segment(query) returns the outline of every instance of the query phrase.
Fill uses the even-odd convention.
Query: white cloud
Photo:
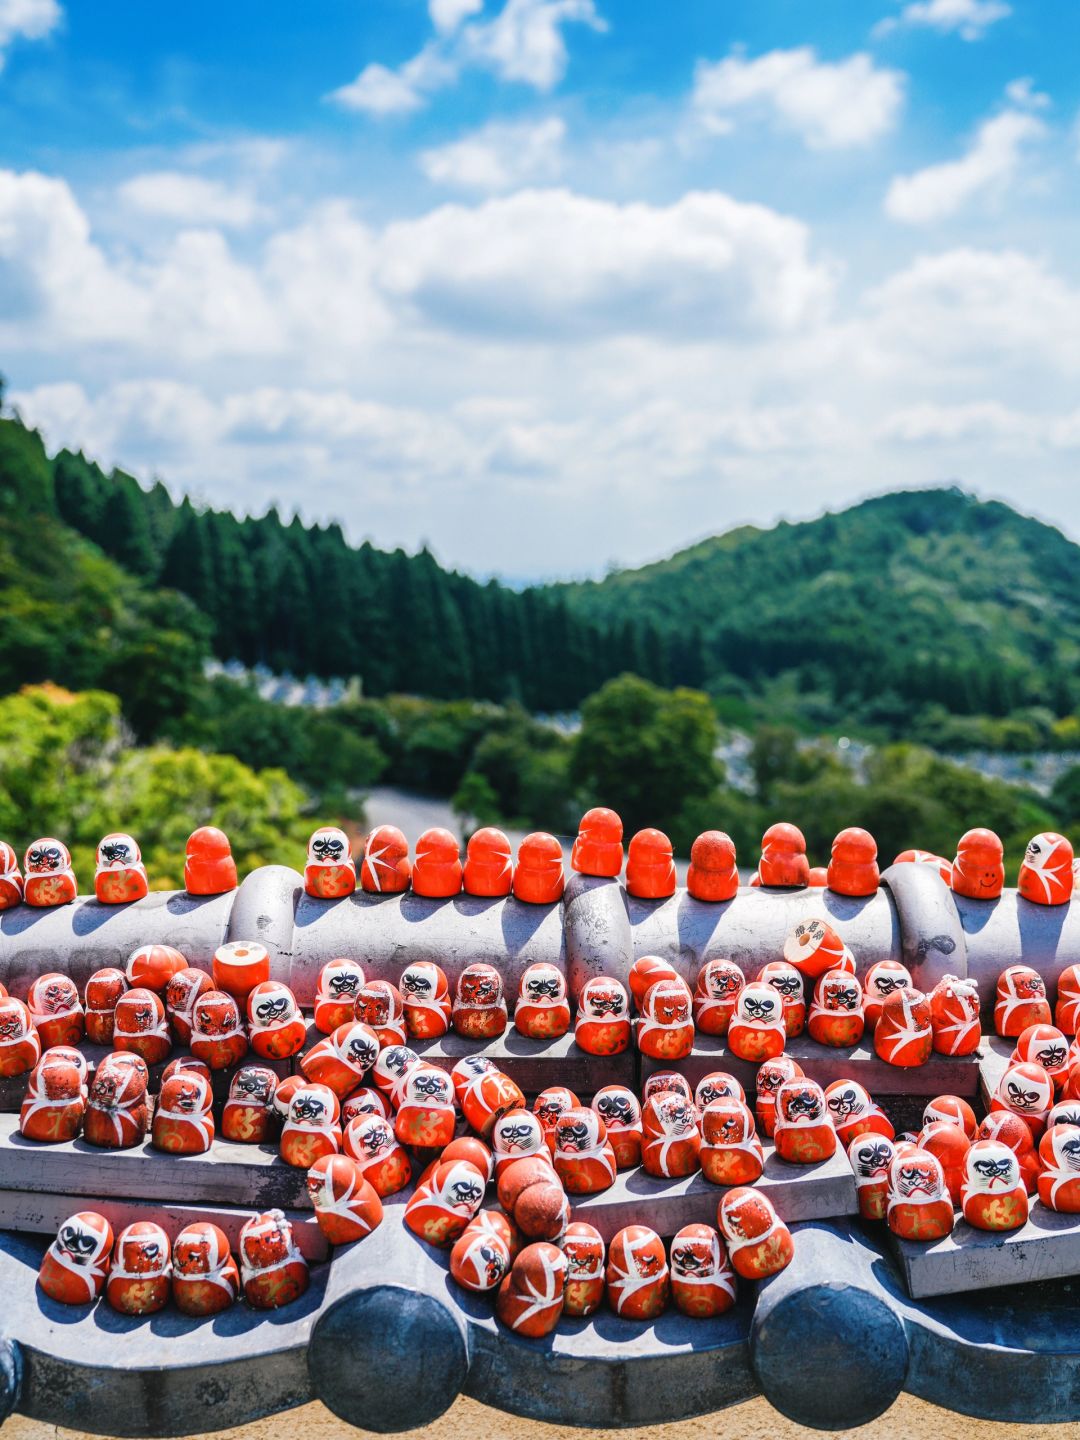
[[[391,224],[383,234],[379,278],[385,293],[407,303],[431,324],[489,334],[544,337],[658,333],[673,336],[727,338],[798,329],[820,318],[830,303],[834,280],[828,267],[810,257],[807,227],[766,207],[741,203],[715,192],[690,193],[670,206],[623,205],[552,190],[522,192],[472,208],[448,204],[418,219]]]
[[[123,204],[141,213],[190,225],[207,224],[243,228],[262,218],[263,213],[253,195],[244,190],[232,188],[219,181],[177,171],[156,171],[134,176],[119,187],[118,195]]]
[[[941,33],[958,33],[963,40],[972,41],[979,39],[992,24],[1011,15],[1011,6],[999,0],[918,0],[905,6],[899,17],[885,19],[875,27],[874,33],[880,37],[902,26],[931,28]]]
[[[507,0],[499,14],[490,19],[461,24],[469,14],[478,13],[483,6],[464,0],[431,0],[430,11],[438,34],[416,55],[395,70],[377,62],[369,63],[352,82],[331,92],[326,98],[346,108],[379,117],[407,114],[424,106],[434,92],[454,83],[465,67],[489,69],[501,79],[523,83],[539,91],[548,92],[562,79],[569,61],[562,26],[571,23],[585,24],[597,32],[607,29],[592,0]]]
[[[796,132],[810,149],[834,149],[867,145],[893,128],[903,103],[905,77],[898,71],[877,67],[871,56],[860,52],[838,62],[820,61],[812,48],[805,47],[789,50],[776,50],[751,60],[737,53],[715,63],[700,61],[696,68],[691,105],[700,122],[713,133],[725,133],[733,127],[733,116],[746,110],[768,114],[785,129]]]
[[[1012,81],[1005,87],[1005,94],[1010,103],[1020,109],[1036,110],[1049,108],[1051,104],[1050,95],[1035,90],[1033,78],[1025,75]]]
[[[979,195],[1004,189],[1016,174],[1023,154],[1023,147],[1045,135],[1045,126],[1032,115],[1008,110],[981,125],[969,152],[959,160],[931,166],[909,175],[893,178],[885,198],[885,210],[892,218],[910,224],[927,224],[950,217]]]
[[[483,8],[484,0],[429,0],[428,10],[433,24],[439,32],[446,33],[457,29],[462,22],[471,15],[479,13]]]
[[[491,22],[471,24],[463,33],[465,53],[492,70],[503,79],[522,82],[542,91],[549,91],[563,78],[568,58],[562,27],[568,23],[581,23],[598,32],[606,30],[606,24],[599,16],[592,0],[506,0],[503,10]]]
[[[61,23],[63,13],[57,0],[0,0],[0,69],[3,68],[6,50],[16,39],[37,40],[45,38]]]
[[[1023,414],[997,401],[974,401],[952,406],[925,403],[893,412],[880,425],[878,433],[883,440],[909,445],[953,445],[974,442],[979,445],[993,444],[1026,446],[1036,441],[1045,427],[1038,418]]]
[[[419,162],[423,171],[432,182],[462,189],[494,192],[508,189],[520,184],[557,178],[562,168],[566,125],[560,118],[554,117],[538,122],[510,124],[492,123],[456,141],[420,152]]]

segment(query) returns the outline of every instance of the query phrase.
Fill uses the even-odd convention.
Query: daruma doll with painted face
[[[239,1246],[242,1284],[245,1298],[253,1308],[265,1310],[278,1308],[299,1298],[308,1288],[309,1274],[307,1263],[295,1243],[292,1226],[281,1211],[276,1209],[254,1216],[241,1228]]]
[[[606,1276],[607,1299],[616,1314],[623,1318],[638,1320],[655,1319],[666,1307],[670,1293],[670,1273],[662,1240],[651,1228],[634,1224],[621,1229],[612,1239],[609,1249]]]
[[[991,1231],[1010,1231],[1020,1228],[1028,1220],[1028,1200],[1016,1157],[1010,1148],[998,1140],[978,1140],[970,1146],[966,1159],[965,1178],[961,1196],[961,1206],[965,1221],[979,1229]]]
[[[864,1019],[862,1005],[862,989],[856,977],[843,970],[831,970],[817,980],[807,1026],[811,1037],[819,1043],[837,1048],[849,1048],[857,1045],[864,1032]]]
[[[761,1176],[764,1165],[763,1150],[755,1132],[753,1119],[747,1106],[735,1097],[712,1100],[704,1107],[701,1118],[702,1138],[700,1161],[702,1172],[707,1180],[718,1185],[752,1185]]]
[[[876,1027],[884,1001],[897,990],[912,987],[912,977],[906,967],[898,961],[888,959],[874,963],[866,973],[863,984],[863,1005],[865,1025],[871,1031]]]
[[[76,1045],[82,1040],[85,1030],[83,1009],[75,982],[68,976],[55,972],[50,972],[35,979],[30,986],[27,995],[27,1005],[44,1050],[60,1044]]]
[[[642,1004],[642,1013],[636,1024],[637,1045],[641,1053],[652,1058],[669,1062],[684,1058],[692,1052],[694,1040],[694,1026],[692,1016],[692,997],[688,987],[681,979],[656,981],[646,992]]]
[[[114,1014],[114,1047],[121,1051],[129,1051],[141,1056],[149,1067],[158,1064],[167,1058],[171,1050],[171,1039],[164,1006],[158,994],[146,988],[135,988],[127,991],[118,999]]]
[[[582,988],[578,1000],[578,1012],[575,1025],[575,1042],[582,1051],[595,1055],[611,1055],[621,1053],[627,1049],[631,1034],[628,996],[622,984],[612,977],[596,976],[589,979]]]
[[[51,836],[35,840],[27,849],[24,858],[25,876],[23,898],[31,906],[46,908],[70,903],[76,899],[78,889],[69,851],[63,843]]]
[[[745,983],[743,972],[732,960],[718,958],[706,962],[698,972],[693,999],[693,1018],[697,1030],[704,1034],[721,1036],[726,1034],[735,1009],[738,995]]]
[[[753,1188],[737,1187],[723,1195],[718,1207],[718,1229],[726,1244],[729,1257],[736,1274],[745,1279],[761,1279],[777,1273],[788,1265],[794,1257],[794,1245],[791,1233],[777,1214],[769,1198]]]
[[[626,1086],[610,1085],[598,1090],[590,1105],[604,1122],[619,1170],[641,1164],[642,1131],[642,1109],[636,1096]]]
[[[994,1017],[995,1029],[1002,1038],[1016,1038],[1032,1024],[1052,1024],[1051,1008],[1047,999],[1045,984],[1038,972],[1028,966],[1014,964],[1001,972],[997,984]]]
[[[642,1163],[647,1173],[664,1178],[676,1178],[694,1173],[700,1166],[701,1137],[695,1108],[692,1102],[677,1093],[666,1091],[649,1097],[644,1107],[642,1121],[643,1130]]]
[[[127,1226],[117,1238],[106,1286],[106,1299],[112,1308],[123,1314],[138,1316],[153,1313],[164,1308],[170,1295],[171,1248],[168,1236],[158,1223],[140,1221]]]
[[[867,1133],[858,1136],[851,1141],[848,1148],[848,1158],[854,1175],[860,1215],[867,1220],[884,1220],[886,1213],[888,1190],[888,1171],[897,1151],[894,1142],[883,1135]]]
[[[305,870],[305,889],[310,896],[323,899],[338,899],[352,894],[356,887],[356,870],[350,851],[348,838],[342,830],[336,827],[323,827],[313,832],[309,840]]]
[[[806,1026],[807,1010],[803,979],[799,971],[786,960],[768,962],[762,969],[757,978],[758,982],[771,985],[781,996],[785,1029],[788,1038],[794,1038],[802,1033]]]
[[[783,1083],[778,1092],[774,1139],[777,1154],[786,1161],[802,1164],[818,1163],[831,1157],[836,1148],[837,1138],[821,1086],[804,1076]]]
[[[428,1177],[419,1184],[405,1207],[403,1217],[406,1227],[427,1243],[448,1248],[457,1240],[480,1209],[486,1187],[485,1177],[470,1163],[461,1159],[439,1163]]]
[[[458,1034],[470,1039],[495,1039],[506,1030],[508,1017],[501,976],[495,968],[487,964],[475,963],[465,967],[459,975],[452,1011],[453,1025]]]
[[[322,1034],[330,1034],[338,1026],[347,1022],[353,1018],[355,1002],[365,982],[364,972],[359,963],[347,958],[337,958],[327,962],[320,971],[314,1003],[314,1019],[316,1027]]]
[[[700,1223],[693,1223],[682,1228],[671,1240],[670,1272],[672,1300],[681,1312],[694,1318],[713,1318],[727,1311],[734,1304],[736,1287],[735,1276],[727,1257],[726,1250],[714,1227]]]
[[[446,1034],[450,1028],[452,1008],[447,978],[441,967],[430,961],[419,961],[411,964],[402,971],[399,984],[406,1028],[409,1038],[424,1039],[438,1038]]]
[[[451,1072],[457,1104],[470,1128],[485,1139],[489,1139],[496,1122],[508,1112],[526,1108],[525,1096],[515,1082],[485,1057],[473,1054],[457,1062]]]
[[[929,995],[933,1045],[935,1053],[957,1056],[974,1054],[981,1041],[980,1006],[977,982],[946,974]]]
[[[202,1316],[219,1313],[234,1304],[239,1294],[239,1273],[224,1232],[216,1225],[206,1222],[196,1222],[182,1229],[173,1243],[172,1258],[172,1299],[183,1314]]]
[[[990,900],[1000,897],[1004,884],[1003,846],[998,836],[992,830],[976,828],[966,832],[959,842],[952,868],[952,888],[956,893],[969,898]]]
[[[860,1083],[846,1077],[830,1083],[824,1090],[825,1103],[841,1144],[846,1149],[852,1140],[863,1133],[877,1133],[892,1139],[895,1134],[892,1123]]]
[[[733,1055],[740,1059],[756,1063],[775,1058],[782,1054],[786,1043],[782,998],[772,986],[752,981],[739,993],[734,1014],[728,1029],[728,1045]]]
[[[41,1290],[52,1300],[71,1305],[89,1304],[102,1295],[109,1270],[113,1243],[113,1231],[107,1220],[96,1212],[84,1211],[72,1215],[61,1225],[55,1238],[43,1257],[38,1279]]]
[[[1058,905],[1067,903],[1072,898],[1074,853],[1072,845],[1065,837],[1054,832],[1043,832],[1033,837],[1027,846],[1018,877],[1017,886],[1019,894],[1032,903],[1044,905]]]
[[[535,1039],[554,1039],[566,1034],[570,1025],[571,1015],[565,978],[556,966],[543,962],[528,966],[522,974],[514,1014],[514,1027],[524,1036]]]
[[[148,893],[148,880],[138,844],[133,837],[125,833],[117,832],[105,836],[99,843],[96,851],[95,895],[99,903],[110,904],[128,903],[144,898]]]
[[[0,910],[11,908],[23,902],[24,884],[16,852],[10,844],[0,840]]]
[[[929,1152],[917,1148],[907,1153],[897,1154],[890,1168],[886,1219],[890,1229],[901,1238],[915,1240],[939,1240],[951,1233],[954,1223],[953,1203],[947,1191],[943,1169],[939,1160]]]
[[[574,1107],[560,1116],[554,1127],[554,1167],[568,1193],[572,1195],[598,1193],[609,1188],[615,1180],[617,1169],[616,1159],[602,1119],[592,1108]]]
[[[574,1222],[568,1226],[561,1245],[568,1264],[564,1309],[566,1314],[576,1317],[583,1317],[593,1314],[600,1306],[604,1297],[606,1251],[602,1236],[596,1228],[584,1222]]]

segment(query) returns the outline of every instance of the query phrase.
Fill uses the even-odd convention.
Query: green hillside
[[[1073,713],[1080,698],[1080,548],[1052,527],[1020,515],[1004,504],[981,502],[957,489],[892,493],[807,523],[732,530],[648,567],[614,573],[601,582],[563,587],[575,613],[601,623],[627,613],[656,625],[662,636],[697,634],[702,646],[702,677],[708,689],[731,700],[774,693],[782,709],[804,706],[806,718],[823,724],[868,723],[900,728],[926,706],[939,706],[957,716],[1007,716],[1026,707],[1043,707],[1055,717]]]

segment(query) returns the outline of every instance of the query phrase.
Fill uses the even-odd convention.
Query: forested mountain
[[[894,723],[926,704],[936,704],[955,714],[1005,716],[1024,706],[1045,706],[1057,716],[1073,713],[1080,701],[1080,548],[1054,529],[996,502],[983,503],[956,488],[888,494],[807,523],[734,529],[645,568],[614,573],[601,582],[562,587],[575,612],[600,624],[628,613],[655,625],[664,637],[687,629],[703,636],[704,682],[715,691],[757,691],[787,671],[793,693],[816,694],[836,718],[859,713],[863,719]]]
[[[733,529],[659,563],[591,583],[516,590],[446,570],[429,554],[350,546],[338,525],[309,526],[271,511],[254,519],[174,500],[160,482],[147,490],[121,471],[106,472],[77,452],[48,458],[37,435],[7,419],[0,422],[0,477],[8,520],[1,542],[9,633],[0,653],[0,685],[45,678],[115,689],[140,730],[155,728],[153,710],[169,704],[169,676],[207,653],[300,674],[359,676],[366,696],[398,694],[520,702],[535,712],[575,708],[611,677],[630,671],[658,683],[707,689],[724,718],[751,728],[764,720],[787,719],[809,732],[841,728],[880,737],[907,735],[943,747],[1074,745],[1080,699],[1080,549],[1054,528],[953,489],[893,493],[807,523]],[[147,687],[139,659],[148,644],[159,653],[160,685]]]
[[[406,691],[438,697],[514,698],[534,709],[574,708],[606,679],[627,669],[656,678],[667,673],[670,662],[653,627],[615,617],[598,622],[572,614],[565,594],[534,589],[520,593],[493,581],[486,584],[442,568],[426,548],[415,556],[348,544],[338,525],[306,526],[296,518],[285,524],[275,508],[260,518],[238,518],[228,512],[175,503],[160,482],[147,491],[122,471],[108,474],[81,454],[63,451],[53,461],[56,512],[68,524],[143,581],[183,591],[211,622],[211,641],[218,656],[300,674],[360,676],[367,695]]]

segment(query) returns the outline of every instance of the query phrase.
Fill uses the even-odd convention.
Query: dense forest
[[[890,494],[802,524],[738,528],[645,568],[616,573],[597,583],[514,589],[444,570],[426,548],[415,555],[349,544],[340,527],[283,520],[277,509],[247,518],[173,499],[160,481],[147,490],[123,471],[106,472],[77,452],[63,451],[48,462],[56,516],[148,588],[180,591],[203,616],[205,638],[217,656],[299,674],[358,677],[370,697],[406,691],[434,697],[518,701],[534,712],[575,709],[608,678],[630,671],[659,684],[701,688],[712,696],[722,719],[749,727],[781,717],[809,734],[840,729],[878,739],[912,737],[943,748],[1027,749],[1080,744],[1080,724],[1054,727],[1080,709],[1080,549],[1052,527],[953,489]]]
[[[297,518],[284,522],[275,507],[259,518],[239,518],[228,512],[174,502],[161,482],[146,490],[121,470],[108,474],[81,454],[61,451],[51,465],[57,516],[145,584],[182,591],[210,622],[209,636],[217,656],[299,674],[361,677],[367,695],[409,691],[437,697],[515,698],[531,709],[573,709],[606,679],[627,669],[658,679],[679,663],[680,645],[663,646],[655,626],[614,617],[598,622],[573,614],[563,593],[538,589],[517,592],[492,580],[486,584],[442,568],[426,548],[414,556],[348,544],[338,524],[306,526]]]

